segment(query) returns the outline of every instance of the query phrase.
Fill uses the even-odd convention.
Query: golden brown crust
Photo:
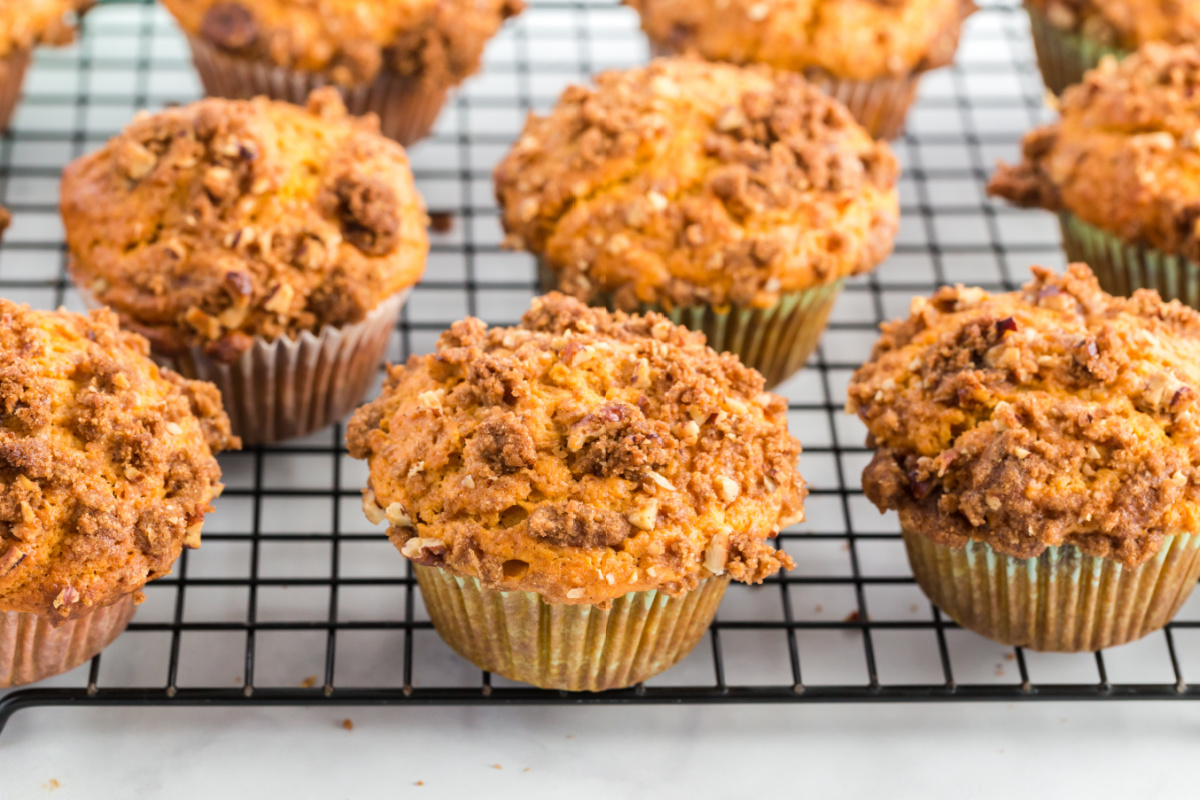
[[[1022,163],[1014,166],[1000,165],[987,190],[1022,206],[1069,211],[1081,219],[1132,243],[1148,244],[1170,253],[1200,260],[1200,103],[1200,47],[1150,44],[1119,63],[1110,57],[1062,96],[1060,121],[1033,131],[1024,138]]]
[[[0,611],[29,612],[53,619],[73,619],[139,590],[147,582],[168,573],[182,546],[199,547],[200,527],[212,499],[220,493],[220,470],[213,453],[240,445],[230,428],[215,387],[157,368],[148,357],[144,338],[118,330],[116,315],[101,309],[87,317],[65,312],[34,311],[0,298]]]
[[[213,357],[232,361],[259,336],[270,339],[359,322],[384,299],[414,284],[423,272],[428,245],[426,218],[403,148],[378,134],[376,120],[349,117],[335,89],[314,91],[307,109],[259,98],[252,101],[207,100],[139,119],[103,148],[68,165],[63,176],[62,209],[75,282],[119,313],[126,325],[150,337],[158,351],[172,353],[192,344],[204,346]]]
[[[27,51],[39,44],[60,45],[70,43],[74,36],[74,25],[77,14],[81,14],[93,5],[93,0],[5,0],[0,6],[0,59],[18,51]]]
[[[489,329],[477,318],[458,322],[442,336],[436,352],[391,369],[383,395],[354,414],[347,437],[351,455],[369,460],[371,477],[363,508],[376,521],[389,520],[389,537],[408,558],[479,579],[488,587],[536,591],[556,603],[603,603],[631,591],[655,589],[675,595],[691,590],[707,575],[727,573],[737,580],[756,583],[792,562],[767,542],[781,527],[803,518],[805,488],[797,469],[800,444],[787,433],[785,401],[762,391],[762,377],[729,354],[719,355],[703,344],[703,336],[685,331],[660,315],[632,316],[590,308],[554,292],[535,301],[519,327]]]
[[[1024,0],[1027,5],[1060,30],[1081,35],[1095,42],[1131,50],[1150,42],[1165,42],[1175,44],[1200,41],[1200,8],[1193,2],[1177,0]]]
[[[1196,531],[1200,516],[1200,314],[1175,302],[1163,303],[1155,292],[1139,291],[1129,300],[1104,294],[1087,266],[1075,263],[1062,278],[1035,266],[1034,280],[1018,293],[992,295],[975,288],[942,288],[930,299],[914,299],[910,319],[886,324],[871,359],[851,380],[847,410],[865,421],[876,456],[863,475],[864,492],[882,510],[897,509],[904,527],[956,548],[970,539],[983,540],[1000,552],[1022,558],[1035,557],[1047,547],[1072,543],[1085,552],[1134,566],[1155,555],[1165,534]]]
[[[626,0],[640,15],[642,27],[651,40],[675,52],[693,51],[709,59],[745,64],[762,63],[780,69],[798,71],[816,69],[843,79],[868,80],[899,76],[943,66],[953,61],[963,22],[976,8],[969,0],[700,0]]]
[[[496,190],[510,247],[528,247],[557,272],[562,290],[588,301],[603,292],[615,292],[618,306],[632,311],[642,302],[687,305],[708,303],[768,307],[784,292],[802,290],[872,269],[890,253],[898,225],[897,162],[886,144],[874,141],[843,107],[792,73],[711,63],[691,58],[656,59],[648,67],[599,75],[594,88],[571,86],[548,117],[531,115],[517,144],[496,170]]]
[[[451,87],[478,70],[484,47],[506,19],[523,11],[523,0],[279,0],[232,2],[226,0],[163,0],[187,33],[204,38],[231,54],[265,60],[284,67],[315,72],[327,72],[334,81],[345,86],[369,83],[382,69],[422,80],[428,86]]]

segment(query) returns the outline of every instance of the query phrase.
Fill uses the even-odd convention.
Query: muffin
[[[423,273],[428,246],[426,215],[402,147],[379,135],[375,120],[349,117],[336,91],[328,87],[313,93],[306,108],[260,98],[249,101],[207,100],[138,119],[104,147],[68,165],[63,174],[61,202],[72,277],[85,299],[114,308],[125,326],[148,337],[157,358],[185,375],[214,382],[222,392],[236,432],[250,443],[272,442],[309,433],[347,415],[358,403],[378,370],[407,292]]]
[[[545,688],[596,691],[633,685],[677,663],[703,638],[730,579],[755,584],[793,562],[768,542],[784,526],[803,519],[804,484],[797,470],[800,444],[787,433],[785,401],[764,391],[761,376],[659,314],[629,315],[589,307],[554,292],[535,300],[517,328],[489,328],[477,318],[457,322],[440,338],[436,352],[391,369],[382,396],[357,411],[347,431],[350,453],[370,463],[363,510],[374,523],[387,521],[389,538],[413,566],[433,625],[453,649],[485,670]]]
[[[383,134],[408,145],[426,136],[432,127],[450,90],[479,69],[484,48],[506,19],[524,9],[520,0],[291,0],[163,0],[187,35],[199,74],[208,95],[242,99],[261,94],[302,105],[312,89],[329,85],[339,88],[352,114],[374,113],[381,117]]]
[[[116,315],[102,309],[89,315],[39,311],[0,298],[0,407],[5,421],[0,430],[0,689],[28,683],[70,670],[90,659],[125,629],[148,581],[167,575],[183,547],[198,548],[204,516],[222,489],[215,453],[237,445],[215,388],[158,368],[148,357],[144,338],[118,330]]]
[[[794,73],[705,62],[694,58],[667,58],[638,69],[603,73],[592,88],[570,86],[548,117],[531,115],[517,144],[496,169],[496,189],[508,248],[526,248],[539,258],[542,290],[557,289],[592,304],[628,311],[660,311],[681,325],[704,332],[714,350],[734,352],[773,386],[800,368],[816,345],[846,277],[871,270],[890,253],[898,227],[897,162],[888,146],[871,138],[841,105]]]
[[[1023,207],[1039,207],[1058,213],[1064,248],[1070,260],[1090,263],[1106,292],[1127,296],[1139,288],[1154,288],[1166,299],[1176,299],[1200,308],[1200,227],[1200,118],[1200,47],[1150,44],[1119,64],[1111,60],[1086,75],[1084,83],[1067,91],[1062,98],[1060,121],[1030,132],[1024,139],[1022,163],[1012,166],[1000,165],[987,191]]]
[[[638,12],[655,56],[694,52],[708,59],[743,64],[765,64],[778,69],[803,73],[812,82],[842,102],[873,136],[890,139],[899,135],[922,73],[952,63],[964,21],[976,8],[967,0],[700,0],[624,0]]]
[[[914,299],[909,319],[886,324],[872,357],[851,380],[847,410],[864,420],[875,456],[863,474],[863,490],[880,511],[897,510],[915,579],[932,600],[960,625],[1003,643],[1054,651],[1092,651],[1137,639],[1164,626],[1185,601],[1200,575],[1200,314],[1143,289],[1127,300],[1104,293],[1085,264],[1072,264],[1064,277],[1036,267],[1033,280],[1017,293],[990,295],[979,288],[945,287],[929,299]]]
[[[76,17],[93,4],[91,0],[8,0],[0,5],[0,131],[7,127],[19,98],[24,77],[31,60],[33,50],[38,44],[63,45],[73,40]]]
[[[1146,43],[1157,42],[1175,44],[1200,41],[1200,8],[1193,3],[1170,0],[1025,0],[1040,69],[1048,89],[1058,96],[1070,85],[1081,82],[1085,72],[1098,66],[1103,58],[1110,55],[1119,60]]]

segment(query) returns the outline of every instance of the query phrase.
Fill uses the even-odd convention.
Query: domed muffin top
[[[73,40],[75,16],[93,5],[93,0],[8,0],[0,5],[0,58],[4,58],[18,51],[26,51],[39,44],[59,45],[68,43]]]
[[[231,433],[217,390],[210,384],[188,380],[153,365],[144,338],[118,330],[116,315],[102,309],[89,315],[32,310],[0,298],[0,611],[28,612],[54,619],[73,619],[139,590],[147,581],[166,575],[183,547],[199,547],[201,525],[211,500],[221,492],[220,471],[214,453],[240,444]]]
[[[420,80],[428,86],[451,87],[478,70],[485,46],[506,19],[523,11],[523,0],[297,0],[164,0],[164,4],[176,17],[187,34],[201,38],[229,53],[259,59],[292,69],[327,73],[334,82],[346,86],[369,83],[383,70]]]
[[[425,212],[402,147],[378,134],[376,120],[349,117],[335,89],[314,91],[306,108],[260,98],[250,101],[209,100],[141,117],[104,147],[66,166],[61,201],[73,276],[82,289],[120,313],[124,325],[148,336],[166,354],[197,344],[218,360],[234,361],[259,336],[269,339],[358,322],[385,299],[417,282],[423,272],[428,246]]]
[[[726,574],[739,581],[758,582],[792,561],[767,543],[782,527],[802,519],[805,486],[797,470],[800,444],[787,433],[785,401],[763,391],[763,378],[729,354],[717,355],[703,340],[659,315],[629,316],[588,307],[557,292],[535,300],[517,328],[488,328],[476,318],[456,323],[440,338],[436,352],[393,368],[381,397],[357,411],[347,431],[351,455],[369,460],[371,476],[363,507],[375,522],[387,520],[391,539],[410,560],[475,578],[492,588],[536,591],[556,603],[604,603],[631,591],[654,589],[678,596],[707,576]]]
[[[1023,142],[1023,162],[1014,166],[1000,165],[987,189],[1019,205],[1066,211],[1127,241],[1153,245],[1164,251],[1194,259],[1200,258],[1200,131],[1200,47],[1150,44],[1122,61],[1106,58],[1098,68],[1087,73],[1082,84],[1068,88],[1061,100],[1061,120],[1028,133]]]
[[[1061,30],[1082,35],[1095,42],[1130,50],[1149,42],[1182,43],[1200,41],[1200,8],[1193,3],[1176,0],[1024,0],[1030,7],[1038,12],[1052,25]]]
[[[799,71],[815,68],[844,79],[871,80],[944,66],[953,60],[963,21],[975,8],[969,0],[733,0],[626,0],[640,15],[643,29],[652,40],[679,52],[694,51],[708,59],[742,63],[764,63],[780,69]]]
[[[917,298],[908,319],[887,324],[870,360],[851,380],[847,410],[866,422],[876,455],[862,477],[865,494],[882,510],[897,509],[904,528],[952,546],[982,539],[999,552],[1021,558],[1035,557],[1048,546],[1075,545],[1084,552],[1136,566],[1156,554],[1165,535],[1198,529],[1200,510],[1200,314],[1143,289],[1127,300],[1103,293],[1087,266],[1074,264],[1063,277],[1034,267],[1034,279],[1019,292],[991,295],[979,288],[943,287],[931,299]]]
[[[793,73],[712,63],[692,58],[657,59],[647,67],[601,74],[592,88],[571,86],[548,117],[531,115],[517,144],[496,169],[496,189],[510,246],[530,249],[558,274],[562,290],[585,300],[611,291],[620,307],[633,311],[642,302],[682,305],[710,303],[770,307],[782,292],[803,290],[873,268],[890,253],[898,225],[897,163],[888,146],[871,138],[842,106]]]

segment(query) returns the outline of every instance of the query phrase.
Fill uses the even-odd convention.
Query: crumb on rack
[[[318,679],[316,675],[309,675],[300,683],[300,687],[305,689],[312,688],[316,685]]]
[[[351,719],[347,718],[342,721],[341,725],[344,729],[348,731],[352,731],[354,729],[354,725]]]

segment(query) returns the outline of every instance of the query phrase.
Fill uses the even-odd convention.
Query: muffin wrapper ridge
[[[904,531],[903,538],[915,578],[928,597],[959,625],[1003,644],[1057,652],[1089,652],[1134,641],[1165,626],[1186,600],[1200,577],[1200,535],[1179,533],[1166,538],[1160,550],[1152,559],[1133,569],[1116,562],[1085,554],[1073,546],[1049,547],[1037,558],[1020,559],[1000,554],[983,542],[972,542],[958,549],[939,544],[920,534]]]
[[[1076,33],[1064,31],[1056,27],[1039,12],[1027,5],[1026,9],[1028,13],[1038,64],[1045,85],[1054,95],[1061,95],[1066,88],[1082,81],[1085,72],[1096,67],[1105,55],[1112,55],[1119,60],[1128,54],[1124,50],[1096,42]]]
[[[1070,261],[1081,261],[1090,265],[1103,289],[1111,294],[1128,297],[1135,291],[1142,288],[1157,290],[1164,301],[1176,299],[1189,306],[1200,309],[1200,266],[1186,258],[1169,254],[1150,246],[1126,242],[1115,235],[1091,225],[1069,212],[1064,211],[1059,214],[1064,249]]]
[[[803,77],[828,95],[836,99],[848,108],[856,120],[875,138],[891,140],[897,138],[902,132],[908,111],[915,100],[921,73],[917,72],[865,81],[839,78],[824,70],[815,68],[806,70]],[[681,52],[659,42],[651,42],[651,53],[656,57],[675,55]]]
[[[0,130],[4,130],[10,122],[20,97],[24,78],[31,60],[31,50],[17,50],[0,60]]]
[[[134,595],[125,596],[112,605],[95,609],[88,615],[61,623],[57,628],[51,621],[32,613],[18,612],[0,613],[0,688],[8,688],[31,683],[70,671],[89,660],[112,642],[126,629],[136,610]]]
[[[638,310],[639,314],[654,311],[691,330],[703,332],[710,347],[719,352],[732,352],[739,356],[742,362],[763,374],[768,389],[777,385],[801,369],[818,344],[832,309],[844,285],[844,279],[798,292],[783,293],[776,305],[763,309],[702,305],[666,309],[656,304],[642,303]],[[556,274],[539,258],[539,279],[544,293],[558,288]],[[613,310],[617,308],[612,294],[604,293],[593,299],[592,304]]]
[[[482,587],[475,578],[463,578],[443,569],[412,564],[434,627],[452,649],[484,670],[542,688],[572,691],[599,691],[631,686],[662,672],[685,658],[705,635],[730,580],[727,576],[708,578],[688,594],[676,599],[653,590],[632,592],[614,600],[608,611],[593,605],[551,604],[536,592],[495,590]]]
[[[372,112],[379,116],[383,134],[407,146],[425,137],[431,130],[446,100],[448,88],[429,88],[422,81],[384,70],[370,83],[350,87],[337,84],[328,73],[294,70],[260,61],[227,54],[201,37],[188,36],[195,65],[208,95],[236,99],[248,99],[261,94],[303,106],[312,90],[329,85],[337,86],[350,113],[359,116]]]

